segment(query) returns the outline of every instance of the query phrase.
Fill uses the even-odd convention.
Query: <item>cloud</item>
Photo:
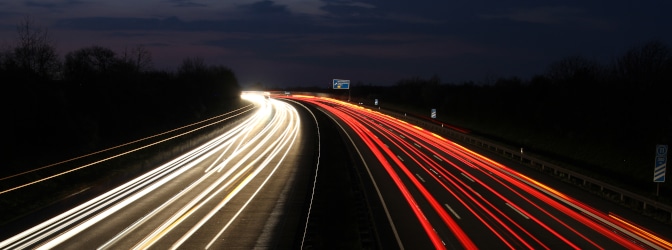
[[[152,42],[150,43],[142,43],[141,45],[149,47],[165,47],[170,46],[172,45],[168,43],[158,42]]]
[[[208,5],[189,0],[169,0],[165,2],[172,3],[173,8],[174,7],[207,7]]]
[[[579,25],[584,28],[605,29],[611,29],[610,25],[605,21],[597,18],[590,17],[588,13],[583,9],[564,6],[540,6],[542,7],[524,8],[511,8],[496,14],[485,14],[479,15],[480,18],[489,20],[494,19],[502,19],[520,22],[539,24],[556,25],[564,25],[568,24],[575,25]]]
[[[345,4],[347,5],[355,7],[366,8],[376,8],[376,6],[375,5],[361,2],[352,2]]]
[[[518,8],[510,9],[498,14],[489,14],[481,15],[482,18],[489,19],[507,19],[515,21],[524,22],[548,24],[553,24],[566,22],[573,19],[578,15],[584,12],[584,10],[562,6],[557,6],[555,7],[547,7],[525,8]]]
[[[485,49],[478,46],[453,37],[430,35],[422,35],[403,33],[388,34],[384,33],[361,35],[341,33],[322,33],[318,34],[297,35],[281,34],[244,34],[228,35],[222,38],[202,41],[201,45],[212,46],[243,53],[247,56],[259,58],[271,58],[282,61],[306,62],[324,64],[326,60],[350,58],[354,61],[365,58],[370,59],[401,60],[421,58],[448,58],[468,54],[481,54]]]
[[[388,35],[373,35],[362,37],[362,41],[351,43],[346,43],[339,41],[325,41],[324,43],[312,44],[306,44],[298,54],[311,55],[318,55],[321,57],[345,57],[372,58],[390,60],[395,60],[443,58],[449,58],[461,55],[470,54],[478,54],[483,53],[484,49],[472,44],[467,43],[454,38],[438,36],[417,36],[406,34],[392,34]]]
[[[56,22],[56,27],[61,28],[70,29],[93,30],[174,30],[181,30],[189,28],[188,24],[175,17],[171,17],[162,19],[156,18],[127,18],[105,17],[89,17],[85,18],[79,18],[63,19]]]
[[[209,19],[186,21],[177,17],[159,18],[138,18],[116,17],[96,17],[74,18],[61,19],[57,21],[54,27],[59,29],[126,32],[153,31],[199,32],[210,31],[229,33],[235,32],[258,33],[311,33],[320,32],[325,28],[317,26],[306,17],[280,14],[270,14],[266,15],[250,15],[238,17],[234,19],[218,20]]]
[[[390,14],[385,17],[385,18],[390,20],[394,20],[407,23],[429,24],[436,24],[445,23],[442,21],[436,20],[419,16],[405,14],[395,13],[390,13]]]
[[[144,37],[151,36],[151,34],[144,32],[130,32],[116,31],[118,32],[113,32],[109,33],[110,36],[117,37],[131,38],[138,37]]]
[[[78,0],[41,0],[39,1],[25,1],[24,4],[25,6],[30,7],[42,8],[51,9],[59,9],[68,8],[77,5],[85,4],[86,3]]]
[[[293,14],[303,15],[318,16],[322,16],[328,14],[321,9],[326,3],[322,0],[275,0],[274,3],[278,4],[276,5],[286,6],[286,9]]]
[[[329,0],[328,5],[342,6],[354,7],[363,8],[376,8],[376,6],[372,4],[363,2],[361,1],[338,0],[336,1],[330,1]]]
[[[12,17],[21,16],[20,13],[8,11],[0,11],[0,20],[5,19]],[[4,4],[0,4],[0,7],[4,6],[2,5]]]
[[[396,26],[398,29],[407,24],[439,24],[444,22],[444,21],[425,16],[421,13],[387,8],[386,6],[378,6],[369,3],[358,1],[334,0],[328,2],[322,9],[329,13],[329,17],[323,21],[326,26],[339,27],[366,26],[395,26],[397,23],[403,26]]]
[[[286,14],[290,13],[285,5],[276,5],[273,1],[265,0],[266,1],[261,1],[250,4],[244,4],[239,6],[238,8],[243,11],[249,14],[269,15]]]

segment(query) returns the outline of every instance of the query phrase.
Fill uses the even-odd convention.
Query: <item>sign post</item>
[[[350,100],[350,90],[349,86],[350,84],[350,80],[337,79],[333,79],[332,84],[333,82],[333,89],[347,89],[348,91],[348,103]]]
[[[350,80],[334,79],[333,80],[333,89],[349,89]]]
[[[656,196],[660,195],[659,194],[659,184],[665,182],[665,178],[666,166],[668,146],[666,145],[656,145],[656,152],[654,172],[653,180],[656,184]]]

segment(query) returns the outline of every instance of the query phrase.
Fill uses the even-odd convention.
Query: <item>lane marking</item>
[[[420,181],[421,180],[422,182],[426,182],[417,172],[416,175]]]
[[[461,175],[467,179],[472,182],[475,182],[472,178],[468,177],[465,173],[461,173]]]
[[[458,219],[461,219],[461,217],[456,213],[457,212],[453,210],[452,207],[451,208],[448,204],[444,204],[447,209]]]
[[[433,155],[433,157],[437,159],[439,161],[444,161],[437,156],[438,155]]]
[[[519,210],[514,207],[510,204],[509,203],[505,203],[506,205],[515,211],[519,214],[526,219],[531,219]]]

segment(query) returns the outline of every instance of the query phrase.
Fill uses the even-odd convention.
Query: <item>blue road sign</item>
[[[436,109],[431,109],[431,118],[435,119],[436,117]]]
[[[655,161],[654,176],[653,181],[656,182],[665,182],[666,163],[667,159],[667,154],[668,146],[666,145],[657,145],[656,148],[656,156]]]
[[[334,79],[333,80],[333,89],[349,89],[350,80]]]

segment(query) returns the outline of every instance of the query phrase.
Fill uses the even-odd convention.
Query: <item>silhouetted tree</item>
[[[150,51],[145,47],[141,45],[139,45],[129,50],[125,49],[121,60],[132,65],[136,72],[146,72],[151,70],[153,62],[152,61],[152,55]]]
[[[529,84],[530,86],[538,88],[546,87],[550,84],[550,80],[547,76],[543,75],[535,75],[530,79]]]
[[[614,78],[619,84],[617,100],[612,101],[612,105],[619,107],[617,115],[612,116],[613,120],[617,120],[621,125],[625,139],[632,143],[657,143],[671,140],[669,136],[672,132],[670,128],[672,121],[672,112],[669,107],[672,107],[672,103],[669,98],[672,81],[672,52],[668,46],[660,41],[654,40],[631,48],[621,57],[616,60],[614,67]],[[651,122],[651,113],[654,109],[656,113],[656,122]],[[641,133],[644,129],[647,133]]]
[[[439,76],[435,74],[427,80],[423,80],[421,83],[420,92],[420,97],[423,101],[422,103],[423,107],[428,108],[436,108],[440,103],[441,84]]]
[[[496,80],[494,86],[497,88],[521,88],[523,84],[523,80],[518,77],[512,76],[513,77],[505,78],[501,77]]]
[[[31,19],[27,18],[18,25],[16,42],[0,48],[0,82],[4,83],[9,90],[0,92],[0,111],[6,119],[5,125],[10,133],[5,137],[1,152],[4,166],[0,171],[0,176],[23,171],[40,165],[44,165],[67,157],[111,146],[194,122],[205,116],[215,115],[239,105],[239,103],[220,101],[233,96],[239,96],[237,81],[232,71],[224,66],[207,67],[201,58],[187,59],[180,66],[178,74],[152,70],[152,59],[150,51],[142,46],[126,49],[120,54],[106,47],[92,46],[77,49],[65,54],[63,65],[59,60],[54,44],[46,29],[37,28]]]
[[[110,49],[99,46],[93,46],[85,48],[79,49],[65,55],[64,73],[64,77],[68,80],[82,84],[92,84],[97,82],[102,78],[106,76],[110,76],[115,65],[121,62],[116,57],[116,53]]]
[[[0,77],[3,79],[7,79],[10,73],[12,73],[11,70],[17,68],[14,66],[14,63],[10,50],[2,50],[4,51],[0,51]]]
[[[553,83],[561,85],[575,85],[596,84],[598,80],[600,72],[600,67],[598,63],[580,56],[573,56],[571,57],[567,57],[558,61],[551,63],[548,69],[547,76]]]
[[[223,100],[230,100],[239,97],[240,88],[234,73],[229,68],[222,66],[207,66],[202,58],[197,57],[184,59],[178,70],[178,79],[183,89],[183,94],[189,101],[188,105],[194,105],[202,111],[206,110],[205,106],[214,106],[223,104]]]
[[[396,98],[392,100],[397,101],[416,107],[422,106],[421,91],[421,87],[424,80],[416,75],[415,77],[404,79],[398,81],[395,87],[397,88],[396,94]]]
[[[236,77],[232,70],[227,67],[220,65],[210,66],[208,70],[209,76],[209,81],[212,89],[211,96],[215,97],[215,99],[226,98],[234,98],[240,96],[240,88]]]
[[[207,66],[204,61],[203,58],[197,57],[193,58],[185,58],[182,62],[178,69],[178,75],[185,77],[186,76],[191,76],[191,77],[200,75],[204,74],[207,70]]]
[[[9,57],[13,62],[10,63],[11,67],[16,67],[15,71],[20,71],[23,76],[33,79],[47,80],[52,79],[56,76],[60,68],[60,64],[54,44],[49,35],[47,30],[36,27],[30,18],[27,18],[17,26],[17,31],[18,37],[16,46],[13,50],[13,52]]]
[[[625,83],[630,85],[635,84],[641,88],[664,83],[669,84],[664,82],[672,80],[672,53],[669,47],[665,44],[659,41],[652,41],[642,45],[631,48],[622,57],[617,60],[615,70],[618,78],[622,79]]]

